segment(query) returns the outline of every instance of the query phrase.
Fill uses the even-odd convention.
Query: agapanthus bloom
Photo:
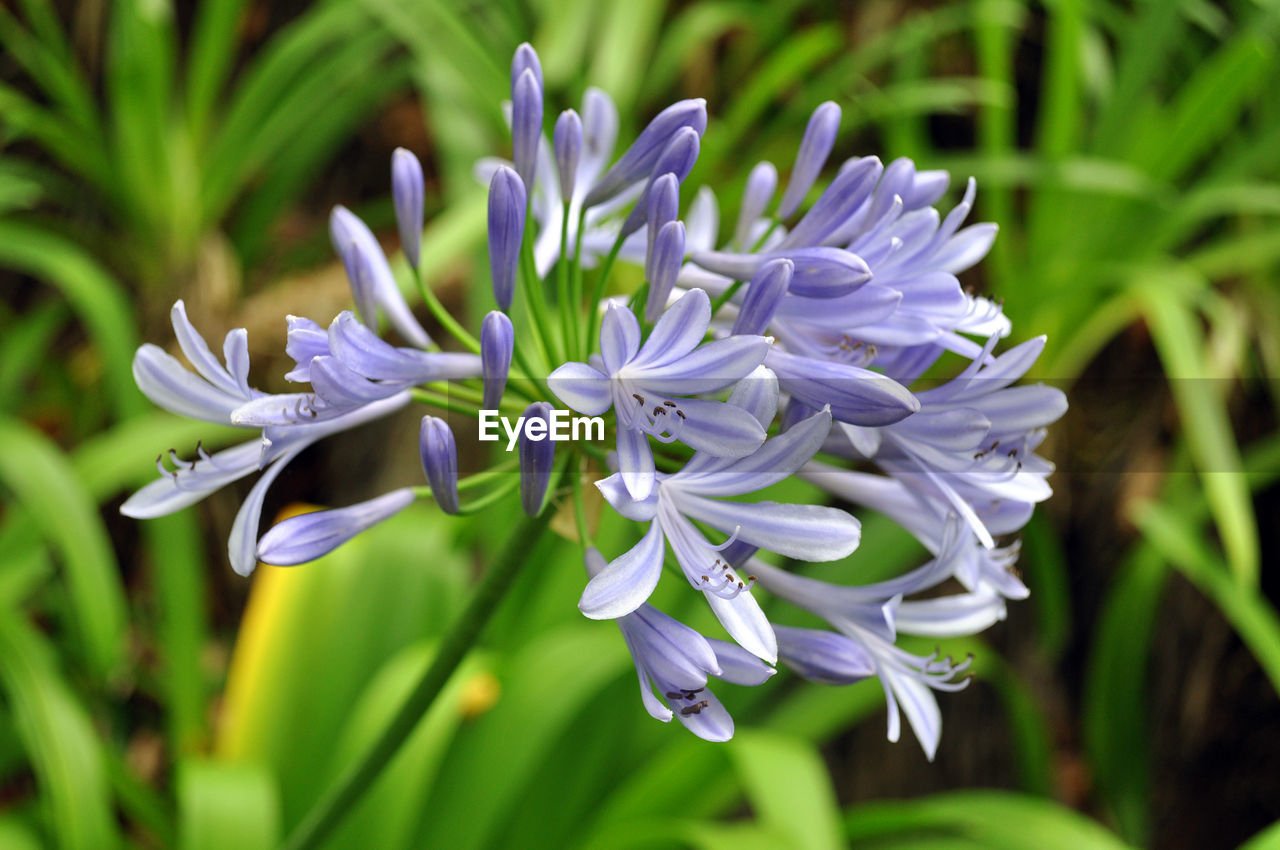
[[[765,683],[779,662],[805,678],[836,686],[875,677],[885,690],[889,738],[898,739],[903,713],[930,759],[940,746],[941,714],[934,694],[964,688],[969,661],[912,653],[898,644],[901,635],[943,638],[977,633],[1004,618],[1007,603],[1029,594],[1016,572],[1017,533],[1049,491],[1050,463],[1035,452],[1067,403],[1058,389],[1018,385],[1044,346],[1042,337],[997,352],[1012,327],[999,304],[964,289],[957,276],[983,258],[997,232],[991,223],[962,227],[975,202],[974,181],[945,216],[935,209],[951,178],[903,159],[851,158],[840,165],[809,207],[802,209],[836,145],[842,110],[830,101],[814,110],[774,210],[780,175],[773,163],[758,163],[748,177],[731,239],[719,245],[719,202],[710,188],[686,189],[709,124],[704,100],[682,100],[659,112],[612,164],[619,116],[605,93],[588,88],[579,111],[560,111],[548,142],[542,66],[532,46],[521,45],[511,65],[512,161],[483,160],[476,170],[489,186],[488,230],[491,283],[497,306],[472,337],[425,288],[423,301],[452,340],[432,341],[401,295],[388,259],[365,224],[342,207],[330,218],[334,246],[350,278],[354,307],[325,324],[290,315],[285,348],[297,392],[267,394],[251,387],[244,331],[228,334],[221,363],[175,304],[173,328],[192,370],[155,346],[142,346],[133,364],[138,384],[158,405],[186,416],[261,430],[261,438],[187,463],[177,459],[124,505],[131,516],[157,516],[187,506],[230,481],[264,470],[237,517],[230,543],[232,565],[246,574],[257,560],[294,565],[320,556],[421,498],[431,497],[446,515],[498,510],[498,517],[573,517],[588,576],[578,607],[589,619],[615,619],[634,661],[645,709],[660,721],[678,720],[704,740],[724,741],[734,733],[730,713],[708,688],[711,677],[751,686]],[[420,470],[430,486],[401,486],[362,502],[292,517],[257,538],[265,491],[283,467],[314,441],[416,402],[432,407],[419,426]],[[878,511],[914,535],[930,556],[926,564],[882,582],[846,585],[795,572],[790,561],[829,563],[858,555],[861,510]],[[465,479],[459,475],[461,429],[445,413],[468,414],[483,425],[488,413],[524,411],[508,441],[509,461]],[[392,196],[409,271],[418,284],[425,186],[417,158],[399,149],[392,160]],[[726,638],[703,634],[654,608],[650,598],[666,567],[703,596]],[[583,492],[592,483],[633,532],[610,561],[596,550]],[[608,426],[616,452],[588,440],[555,443],[556,402]],[[757,597],[767,593],[826,622],[818,629],[773,622]],[[491,614],[516,563],[504,563],[476,602]],[[610,274],[616,261],[644,269],[639,291],[621,291]],[[818,487],[819,498],[778,497],[771,489],[796,476]],[[944,356],[968,361],[950,381],[925,383],[922,376],[953,372]],[[378,317],[386,317],[398,341],[379,336]],[[527,309],[528,325],[506,315]]]

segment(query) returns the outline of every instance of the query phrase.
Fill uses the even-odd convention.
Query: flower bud
[[[751,251],[751,231],[756,221],[760,219],[775,191],[778,177],[776,168],[772,163],[765,161],[757,164],[748,176],[744,191],[733,241],[743,251]]]
[[[679,221],[668,221],[660,230],[654,244],[653,260],[647,274],[650,286],[645,307],[645,319],[655,323],[664,310],[684,261],[686,235],[684,223]]]
[[[363,291],[353,291],[362,313],[369,312],[366,321],[372,326],[376,326],[376,318],[373,314],[373,303],[382,310],[391,324],[405,340],[420,348],[427,348],[432,340],[413,315],[397,285],[389,264],[376,238],[363,221],[343,206],[333,208],[330,219],[330,233],[335,251],[346,266],[354,287]],[[354,271],[360,267],[348,261],[348,252],[352,245],[356,245],[368,267],[361,272],[367,276],[357,286]]]
[[[420,457],[425,476],[431,488],[433,497],[444,513],[455,514],[459,511],[458,481],[458,462],[455,438],[446,422],[438,417],[424,416],[420,428]]]
[[[597,181],[584,200],[584,207],[590,207],[612,198],[629,186],[652,173],[660,155],[681,128],[691,127],[699,137],[706,128],[707,119],[705,100],[698,98],[675,103],[657,115],[641,133],[618,161]],[[668,168],[658,174],[674,169]]]
[[[677,218],[679,202],[679,180],[673,173],[665,173],[653,182],[649,192],[646,206],[647,220],[646,278],[651,280],[652,258],[656,236],[663,226]]]
[[[542,85],[532,69],[527,68],[513,81],[512,96],[512,120],[513,158],[515,169],[527,187],[532,187],[536,172],[538,147],[542,134],[543,102]]]
[[[416,269],[419,263],[423,219],[425,187],[422,167],[416,156],[405,148],[396,148],[392,158],[392,194],[402,249],[411,266]]]
[[[525,426],[522,430],[518,446],[519,464],[521,477],[520,484],[522,507],[527,515],[535,516],[541,511],[549,483],[555,452],[555,444],[551,437],[551,405],[546,402],[534,402],[524,412]],[[534,424],[533,429],[535,433],[540,429],[543,436],[539,439],[530,439],[530,423],[542,422],[541,426]]]
[[[795,265],[791,260],[783,258],[770,261],[762,266],[753,277],[746,288],[741,306],[732,331],[733,334],[763,334],[791,284]]]
[[[841,110],[835,102],[828,101],[818,106],[811,115],[797,153],[797,158],[777,213],[780,218],[788,218],[796,211],[821,171],[833,147],[839,129]]]
[[[489,254],[495,299],[502,310],[508,310],[512,302],[517,265],[523,238],[527,198],[525,185],[518,174],[503,165],[496,170],[490,184],[488,207],[488,230]]]
[[[663,150],[655,164],[650,179],[641,196],[625,220],[621,231],[624,238],[639,229],[645,222],[648,210],[648,203],[655,181],[668,173],[673,174],[678,182],[682,182],[688,175],[696,162],[700,148],[700,137],[692,128],[684,127],[678,131]]]
[[[562,200],[567,201],[572,197],[583,144],[583,128],[582,121],[573,109],[563,111],[557,120],[554,131],[553,144]]]
[[[314,560],[328,553],[360,533],[398,513],[414,501],[415,495],[411,488],[402,488],[368,501],[342,508],[313,512],[289,518],[272,527],[259,541],[256,554],[259,561],[279,566],[293,566]]]
[[[874,661],[863,645],[843,635],[828,631],[775,625],[779,659],[804,678],[817,682],[835,685],[850,684],[875,674]]]
[[[505,389],[512,359],[514,343],[514,332],[512,323],[505,313],[497,311],[490,311],[482,322],[480,338],[484,388],[483,392],[482,409],[490,410],[497,409]]]
[[[535,50],[527,41],[518,46],[513,55],[511,66],[511,80],[513,88],[517,80],[525,70],[531,71],[539,88],[543,88],[543,76],[539,58]]]

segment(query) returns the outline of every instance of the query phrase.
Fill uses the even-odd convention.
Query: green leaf
[[[130,366],[137,344],[132,310],[121,286],[100,267],[95,260],[66,238],[25,222],[0,219],[0,264],[45,280],[66,298],[94,341],[105,376],[106,387],[117,414],[123,417],[148,409],[148,404],[135,387]]]
[[[991,850],[1025,850],[1032,836],[1037,850],[1120,850],[1129,846],[1098,824],[1068,809],[1042,799],[996,791],[970,791],[936,795],[914,801],[863,804],[850,810],[846,818],[847,837],[854,842],[895,834],[940,835],[969,839]]]
[[[64,850],[111,850],[120,843],[105,772],[103,753],[90,719],[57,672],[52,648],[12,610],[0,609],[0,681],[11,707],[20,736],[30,756],[57,845]]]
[[[181,817],[180,850],[271,850],[279,845],[280,835],[278,795],[271,775],[260,766],[247,764],[227,764],[191,759],[179,765],[177,792]]]
[[[1257,587],[1260,558],[1258,535],[1247,484],[1222,393],[1206,362],[1207,354],[1197,319],[1171,288],[1179,283],[1190,286],[1185,272],[1173,270],[1161,279],[1143,278],[1135,287],[1145,303],[1144,312],[1169,382],[1195,466],[1199,473],[1234,576],[1246,588]]]
[[[1216,604],[1258,661],[1275,689],[1280,694],[1280,617],[1267,601],[1255,588],[1245,587],[1231,580],[1226,569],[1203,539],[1195,531],[1194,521],[1183,513],[1177,512],[1169,506],[1155,502],[1144,502],[1133,510],[1133,518],[1157,550]]]
[[[728,747],[730,755],[736,766],[751,806],[762,826],[785,839],[786,846],[798,850],[833,850],[841,846],[839,809],[826,767],[813,745],[778,733],[759,730],[738,730]]]
[[[496,683],[486,666],[487,661],[473,655],[463,662],[371,788],[347,816],[328,843],[334,847],[363,846],[383,848],[413,847],[412,835],[423,815],[422,804],[438,780],[441,762],[461,724],[483,706],[484,693]],[[337,776],[367,751],[426,670],[435,654],[427,644],[422,643],[407,647],[389,660],[370,684],[350,714],[350,721],[338,738],[332,765]]]
[[[95,505],[82,488],[65,456],[44,436],[22,422],[0,418],[0,479],[29,511],[42,534],[60,552],[74,624],[91,666],[102,676],[112,672],[121,659],[124,647],[125,599],[110,541]]]
[[[446,759],[442,772],[450,781],[437,785],[423,806],[424,820],[415,846],[448,847],[457,850],[486,847],[518,801],[522,786],[538,780],[557,761],[553,746],[579,713],[594,710],[590,698],[601,686],[631,670],[626,650],[616,634],[592,624],[564,628],[541,636],[515,656],[494,662],[502,693],[494,709],[477,719],[465,735],[460,737]],[[429,812],[468,811],[467,818],[435,818]],[[495,784],[489,781],[494,763],[503,765],[503,782]],[[582,696],[587,699],[565,698],[565,694]]]

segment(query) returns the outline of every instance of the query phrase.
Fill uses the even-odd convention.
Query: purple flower
[[[403,148],[397,148],[392,155],[392,192],[397,222],[402,248],[409,263],[414,268],[418,268],[420,257],[420,247],[423,225],[425,187],[422,167],[415,154]],[[365,315],[366,320],[372,321],[372,317]]]
[[[678,221],[668,221],[658,232],[655,239],[652,262],[647,271],[647,276],[650,286],[645,305],[645,321],[653,322],[657,320],[666,306],[683,263],[686,238],[685,223]]]
[[[495,171],[490,186],[488,206],[488,244],[494,295],[500,309],[508,311],[513,298],[516,272],[524,231],[527,197],[524,183],[516,172],[506,167],[500,167]]]
[[[699,98],[677,102],[666,108],[650,122],[620,159],[595,183],[584,199],[584,206],[590,207],[610,199],[632,184],[651,174],[656,163],[670,142],[682,128],[691,127],[699,137],[705,131],[707,120],[705,100]]]
[[[788,218],[794,213],[815,181],[832,149],[838,132],[841,115],[840,107],[833,102],[828,101],[817,107],[811,116],[798,150],[796,162],[779,207],[779,218]]]
[[[538,164],[538,148],[542,133],[543,97],[541,83],[531,68],[525,68],[512,82],[512,118],[513,158],[516,170],[525,186],[533,185]]]
[[[1009,386],[1024,375],[1043,350],[1045,337],[1034,338],[992,358],[991,353],[997,340],[994,335],[970,366],[948,383],[916,394],[921,410],[908,418],[875,430],[841,425],[853,448],[893,475],[911,481],[911,487],[935,494],[966,520],[986,547],[994,548],[994,539],[977,512],[977,507],[992,502],[1029,505],[1043,500],[1052,494],[1046,479],[1054,467],[1033,452],[1044,437],[1044,428],[1066,412],[1066,396],[1058,389],[1043,385]]]
[[[518,446],[520,473],[520,487],[522,508],[527,515],[536,516],[541,512],[551,475],[555,452],[555,443],[550,437],[550,423],[551,405],[545,402],[533,402],[524,412],[525,427],[522,431]]]
[[[497,409],[506,387],[514,348],[514,330],[511,321],[504,312],[490,311],[482,322],[480,338],[484,385],[482,409]]]
[[[357,535],[396,514],[413,502],[415,497],[412,488],[401,488],[368,501],[342,508],[311,512],[286,519],[269,529],[258,542],[257,557],[262,562],[278,566],[293,566],[314,560],[330,552]]]
[[[786,259],[777,259],[762,265],[751,279],[744,293],[739,311],[732,330],[732,334],[760,334],[764,332],[790,286],[795,267],[793,261]]]
[[[948,547],[938,558],[899,578],[867,586],[839,586],[785,572],[753,558],[742,565],[756,573],[759,583],[773,594],[824,618],[847,642],[818,637],[825,644],[815,648],[813,635],[808,637],[808,645],[797,645],[794,632],[779,640],[788,646],[782,660],[795,664],[797,671],[823,681],[839,681],[842,676],[870,665],[881,682],[889,708],[888,739],[895,742],[900,736],[899,708],[904,712],[929,760],[933,760],[941,734],[941,716],[932,691],[956,691],[966,686],[969,680],[956,678],[966,670],[970,662],[953,663],[950,659],[917,656],[894,645],[899,632],[940,638],[980,632],[1005,616],[1004,600],[990,588],[916,601],[903,601],[903,596],[933,587],[951,575]],[[951,539],[958,539],[958,524],[951,525]]]
[[[554,131],[554,150],[561,197],[565,199],[572,198],[583,147],[583,124],[576,111],[570,109],[562,112],[557,120]]]
[[[632,498],[616,473],[596,485],[621,515],[650,525],[643,539],[590,581],[578,606],[589,618],[602,619],[622,616],[645,602],[658,581],[663,563],[664,541],[669,542],[687,582],[702,593],[730,635],[748,651],[771,662],[776,658],[776,644],[771,627],[748,590],[751,577],[737,573],[720,554],[731,541],[810,561],[826,561],[845,557],[859,545],[860,523],[843,511],[822,506],[760,502],[749,503],[720,501],[720,497],[738,496],[766,488],[790,476],[820,449],[831,425],[830,413],[823,411],[764,443],[758,450],[744,458],[723,458],[699,451],[678,473],[658,475],[652,493],[643,499]],[[772,421],[777,403],[777,384],[767,370],[761,370],[737,386],[729,401],[761,422]],[[730,537],[724,544],[712,545],[693,521],[717,529]]]
[[[749,174],[745,186],[737,223],[734,234],[733,243],[742,251],[750,250],[753,246],[755,226],[775,192],[778,177],[776,168],[773,164],[766,161],[757,164]]]
[[[458,461],[456,443],[452,432],[444,420],[431,416],[424,416],[420,428],[420,457],[425,476],[431,487],[432,496],[443,512],[455,515],[459,509],[458,482]]]
[[[549,376],[548,385],[561,401],[584,415],[601,415],[612,406],[617,420],[617,446],[620,471],[633,498],[644,499],[654,486],[654,467],[649,435],[666,442],[677,440],[694,449],[722,456],[739,457],[752,453],[765,439],[764,427],[745,410],[725,403],[682,396],[715,392],[736,383],[761,363],[770,345],[764,337],[738,336],[701,345],[711,318],[709,298],[700,290],[692,290],[667,309],[641,347],[639,324],[631,310],[611,302],[602,323],[600,339],[603,369],[580,362],[565,363]]]
[[[413,385],[433,381],[479,377],[483,372],[481,357],[467,353],[431,352],[390,345],[365,326],[349,311],[343,311],[331,324],[327,332],[328,353],[319,354],[312,327],[295,321],[299,330],[308,334],[309,343],[303,349],[305,358],[289,375],[310,381],[313,391],[270,395],[260,394],[238,406],[230,415],[231,424],[254,427],[283,426],[320,422],[342,416],[371,403],[396,395]]]
[[[616,620],[635,664],[643,704],[652,717],[666,723],[676,716],[694,735],[709,741],[725,741],[731,739],[734,729],[732,718],[723,705],[707,687],[709,675],[742,685],[759,685],[777,672],[734,644],[707,638],[648,604]],[[588,574],[594,576],[606,567],[604,559],[596,549],[587,549],[585,560]]]
[[[364,309],[366,304],[376,304],[399,334],[408,342],[420,348],[425,348],[431,345],[430,337],[413,316],[398,287],[385,255],[373,234],[364,222],[344,207],[336,206],[330,215],[330,233],[336,253],[346,263],[358,304]],[[370,293],[366,298],[361,298],[361,291]],[[370,315],[366,318],[371,324],[374,318]]]
[[[134,518],[152,518],[167,515],[194,504],[224,486],[261,470],[262,474],[237,512],[228,541],[228,555],[234,571],[247,576],[256,564],[255,552],[261,513],[267,489],[283,469],[302,450],[322,438],[385,416],[409,403],[408,392],[398,392],[326,420],[264,429],[261,437],[211,455],[198,445],[196,461],[182,461],[170,451],[171,468],[164,468],[162,456],[156,459],[160,477],[134,493],[121,507],[121,513]],[[247,387],[248,364],[247,336],[242,328],[227,334],[225,347],[227,366],[219,364],[202,337],[188,321],[182,301],[178,301],[172,310],[173,327],[184,354],[197,370],[193,373],[155,345],[143,345],[134,357],[134,374],[140,388],[152,401],[171,412],[222,424],[234,424],[236,411],[245,404],[271,397]],[[290,328],[304,337],[312,330],[304,320],[294,320]],[[295,352],[314,349],[314,338],[296,343]]]

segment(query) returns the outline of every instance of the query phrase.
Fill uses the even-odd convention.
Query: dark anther
[[[674,691],[670,691],[665,694],[666,698],[670,700],[677,700],[682,698],[682,694]]]
[[[663,407],[655,406],[653,409],[653,414],[655,417],[660,414],[666,415],[666,411]]]
[[[688,716],[700,713],[702,709],[709,707],[709,701],[703,700],[698,703],[681,708],[680,711],[681,715]]]
[[[674,401],[667,400],[662,403],[666,406],[671,407],[677,407],[677,405]]]
[[[757,581],[757,577],[753,575],[749,575],[748,577],[748,581],[753,582],[753,583]]]
[[[702,574],[701,579],[704,583],[708,583],[709,579],[707,575],[703,575]]]
[[[678,409],[677,408],[676,413],[682,420],[687,418],[683,411],[682,411]]]
[[[645,405],[645,400],[643,396],[633,392],[632,397],[641,405]]]

